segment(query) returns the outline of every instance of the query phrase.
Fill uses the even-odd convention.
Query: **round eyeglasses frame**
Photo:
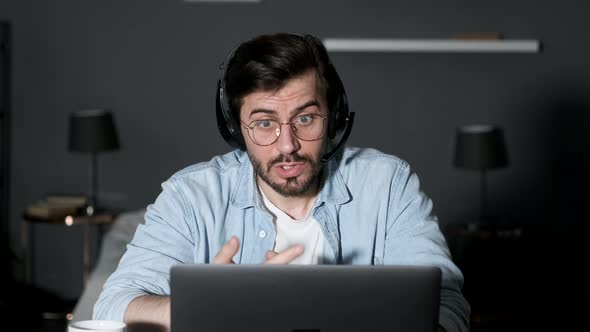
[[[277,129],[277,134],[274,140],[267,144],[263,144],[257,143],[253,137],[253,127],[252,129],[253,124],[260,120],[255,120],[247,124],[240,120],[240,121],[244,127],[248,132],[248,136],[253,143],[259,146],[269,146],[273,144],[277,141],[280,136],[282,132],[282,125],[290,125],[292,133],[299,139],[303,141],[315,141],[321,139],[324,133],[325,129],[325,121],[327,117],[322,115],[317,114],[313,114],[313,116],[316,116],[322,119],[322,129],[317,138],[311,139],[305,139],[298,136],[297,132],[298,128],[295,127],[294,120],[289,121],[284,123],[274,120],[264,120],[266,121],[270,121],[275,123],[279,125]]]

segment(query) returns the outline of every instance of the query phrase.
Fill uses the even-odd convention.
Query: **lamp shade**
[[[456,135],[454,161],[453,163],[455,167],[461,168],[482,170],[487,169],[502,168],[508,166],[508,159],[506,145],[502,128],[490,125],[469,125],[458,128]]]
[[[88,110],[82,110],[71,113],[69,124],[69,140],[68,147],[70,151],[79,152],[97,152],[115,150],[119,148],[119,141],[112,113],[102,109],[92,109]]]

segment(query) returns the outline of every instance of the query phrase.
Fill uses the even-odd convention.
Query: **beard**
[[[253,165],[255,173],[276,192],[285,197],[298,197],[303,196],[310,192],[319,182],[323,168],[323,164],[318,160],[314,160],[311,156],[295,154],[287,156],[281,155],[272,160],[264,167],[261,162],[249,154],[250,159]],[[274,165],[283,162],[305,162],[311,166],[311,173],[306,177],[305,173],[297,177],[287,178],[285,183],[277,183],[271,179],[271,170]]]

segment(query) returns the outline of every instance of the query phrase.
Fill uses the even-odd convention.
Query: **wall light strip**
[[[437,39],[350,39],[329,38],[322,40],[328,51],[341,52],[445,52],[468,53],[535,53],[540,52],[541,46],[539,41],[535,40],[459,40]]]
[[[194,3],[258,3],[262,1],[263,0],[183,0],[183,2]]]

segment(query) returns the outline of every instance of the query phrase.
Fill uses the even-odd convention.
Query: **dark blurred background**
[[[541,324],[549,314],[564,313],[557,322],[570,324],[582,318],[568,300],[580,296],[578,289],[588,220],[587,205],[590,189],[590,44],[587,2],[538,0],[454,1],[421,0],[309,1],[266,0],[256,4],[222,3],[190,3],[179,0],[25,0],[1,0],[0,21],[10,23],[10,80],[2,84],[3,100],[9,100],[9,176],[2,223],[3,240],[12,250],[2,256],[20,255],[21,217],[25,207],[50,193],[85,193],[88,182],[88,158],[67,151],[68,115],[74,110],[105,107],[114,113],[122,149],[99,155],[99,198],[110,205],[126,210],[142,209],[159,195],[160,184],[178,169],[228,151],[215,126],[214,101],[219,64],[236,44],[259,33],[283,31],[310,33],[322,38],[445,38],[464,33],[498,33],[507,39],[537,39],[544,45],[540,53],[513,54],[431,53],[332,53],[332,58],[345,84],[351,109],[356,112],[355,126],[348,145],[376,148],[407,160],[420,177],[423,189],[434,200],[434,209],[444,227],[448,226],[451,248],[466,277],[465,290],[477,313],[473,324],[494,320],[484,313],[504,311],[506,319],[520,318],[514,324]],[[455,128],[470,123],[489,123],[503,127],[510,161],[509,167],[488,172],[488,209],[496,218],[485,225],[487,233],[463,232],[459,226],[473,222],[479,213],[479,173],[452,167]],[[35,225],[35,266],[34,285],[60,298],[76,300],[82,290],[81,229]]]

